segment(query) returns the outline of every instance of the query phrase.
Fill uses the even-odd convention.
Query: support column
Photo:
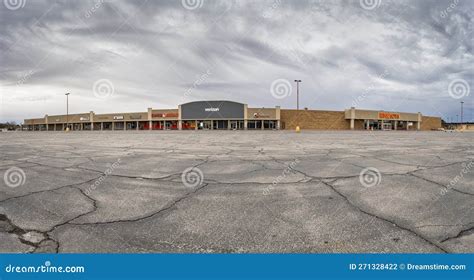
[[[91,123],[91,127],[90,130],[93,131],[94,129],[94,112],[92,111],[90,111],[89,116],[90,114],[89,119]]]
[[[264,130],[264,122],[265,121],[261,120],[261,130]]]
[[[198,130],[198,122],[199,121],[195,120],[195,130]]]
[[[103,122],[101,122],[100,125],[100,130],[103,131]]]
[[[350,129],[353,130],[354,130],[355,126],[355,107],[351,107],[350,118]]]
[[[115,129],[115,122],[112,122],[112,131],[116,130]]]
[[[149,122],[149,130],[152,130],[152,108],[148,108],[148,115],[147,117],[149,118],[147,118]]]
[[[421,125],[422,117],[420,112],[418,112],[418,116],[417,120],[418,118],[417,125],[417,130],[420,130],[421,129]]]
[[[408,125],[409,121],[406,121],[406,130],[409,130],[409,126]]]
[[[398,122],[396,119],[394,122],[394,130],[397,130]]]
[[[227,122],[227,130],[230,130],[231,128],[231,122],[229,119]]]
[[[280,106],[276,106],[275,109],[276,107],[276,117],[275,115],[277,122],[277,128],[275,128],[279,130],[280,128],[281,110]]]
[[[244,104],[244,130],[247,130],[248,128],[248,105],[246,104]]]
[[[180,120],[178,120],[178,130],[182,130],[182,121]]]

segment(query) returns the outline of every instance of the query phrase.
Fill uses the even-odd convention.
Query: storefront
[[[68,128],[74,131],[100,131],[104,130],[117,131],[146,130],[263,130],[294,129],[298,126],[302,129],[335,130],[433,130],[441,127],[441,119],[437,117],[422,116],[421,113],[410,113],[363,110],[352,108],[343,111],[309,110],[282,109],[278,106],[271,108],[249,108],[247,104],[231,101],[197,101],[183,104],[174,109],[158,109],[148,108],[146,112],[97,114],[93,112],[77,114],[50,116],[46,115],[44,118],[26,119],[24,123],[24,129],[34,131],[59,131]]]
[[[214,130],[234,130],[257,129],[279,129],[279,107],[271,108],[248,108],[246,104],[230,101],[198,101],[180,105],[179,108],[181,122],[181,129]]]
[[[350,121],[350,129],[380,130],[419,130],[420,128],[422,117],[420,112],[416,114],[412,113],[389,112],[383,111],[360,110],[352,108],[345,111],[345,118]]]

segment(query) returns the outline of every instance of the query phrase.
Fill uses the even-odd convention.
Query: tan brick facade
[[[344,111],[333,111],[311,110],[295,110],[281,109],[280,121],[282,129],[295,129],[296,126],[299,125],[301,129],[311,129],[334,130],[346,130],[350,129],[349,122],[345,119],[345,115]]]
[[[421,129],[422,130],[430,130],[437,129],[442,127],[441,120],[441,118],[437,117],[422,116]]]
[[[280,120],[282,129],[295,129],[298,124],[301,129],[330,130],[350,130],[350,120],[346,119],[347,112],[341,111],[306,110],[295,110],[281,109],[281,118]],[[436,129],[441,127],[441,119],[437,117],[422,116],[422,120],[420,130],[429,130]],[[364,130],[364,121],[357,118],[354,122],[354,130]],[[412,126],[409,130],[416,130],[416,126]]]

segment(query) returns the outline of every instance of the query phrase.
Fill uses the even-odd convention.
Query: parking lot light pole
[[[296,82],[297,88],[297,97],[296,95],[297,99],[297,118],[299,118],[299,84],[301,81],[302,80],[295,79],[294,81]],[[299,120],[298,122],[297,120],[296,132],[300,132]]]
[[[66,131],[69,131],[68,116],[68,98],[70,94],[71,93],[67,93],[65,94],[66,96],[67,101],[66,104],[67,105],[66,108],[67,111],[66,114],[67,112],[66,117]]]
[[[464,101],[459,102],[461,103],[461,125],[463,122],[463,107]]]
[[[301,80],[293,80],[296,82],[297,86],[297,112],[299,109],[299,83],[303,81]]]

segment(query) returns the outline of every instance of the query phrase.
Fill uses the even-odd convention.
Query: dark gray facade
[[[244,119],[245,115],[245,105],[241,103],[229,101],[199,101],[195,102],[192,102],[181,105],[181,120],[194,120],[217,119]]]

